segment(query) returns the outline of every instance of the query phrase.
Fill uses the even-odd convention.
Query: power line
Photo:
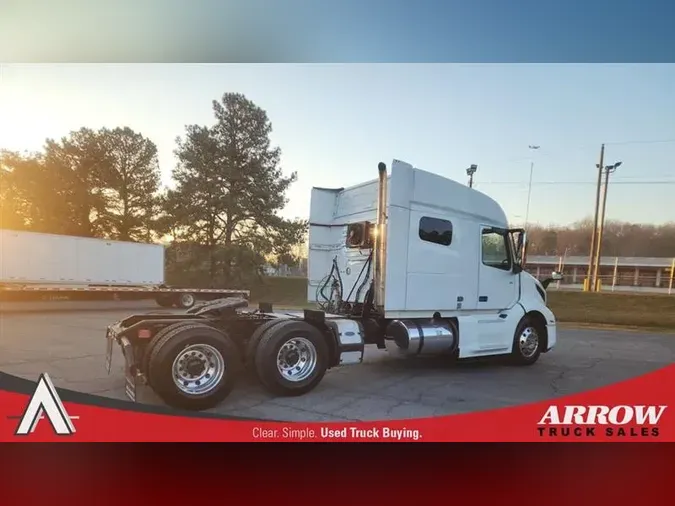
[[[613,146],[622,145],[646,144],[654,144],[671,143],[675,143],[675,139],[664,139],[660,140],[645,140],[637,141],[639,140],[630,141],[610,142],[606,142],[605,145],[609,145]]]
[[[656,184],[661,185],[671,185],[675,184],[675,180],[665,180],[661,181],[615,181],[611,182],[611,185],[652,185]],[[533,182],[532,185],[594,185],[597,183],[590,181],[547,181],[543,182]],[[530,183],[517,181],[511,182],[486,182],[482,181],[479,183],[474,183],[474,186],[487,185],[517,185],[528,186]]]
[[[559,159],[567,157],[571,154],[575,154],[580,151],[589,151],[594,150],[598,147],[593,144],[574,145],[573,146],[561,147],[560,150],[552,150],[548,149],[536,155],[538,159]],[[611,146],[636,145],[665,144],[670,144],[675,143],[675,138],[669,139],[635,140],[607,142],[604,145]],[[494,166],[516,164],[520,162],[528,162],[532,160],[532,156],[518,156],[496,161],[489,164],[489,166],[496,165]]]
[[[623,176],[613,179],[613,181],[634,180],[640,180],[644,178],[644,176],[632,176]],[[671,180],[671,179],[675,180],[675,173],[667,174],[660,174],[651,174],[651,177],[658,178],[665,178],[665,180]],[[654,180],[660,181],[660,179],[656,179]]]

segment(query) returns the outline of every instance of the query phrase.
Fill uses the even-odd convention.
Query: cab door
[[[514,259],[509,236],[505,231],[487,226],[480,226],[480,251],[479,274],[477,309],[481,311],[492,311],[497,312],[511,307],[517,303],[518,297],[518,290],[517,275],[513,271]]]

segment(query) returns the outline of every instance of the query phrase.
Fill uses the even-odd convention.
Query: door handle
[[[488,296],[479,296],[479,302],[487,302],[488,300]]]

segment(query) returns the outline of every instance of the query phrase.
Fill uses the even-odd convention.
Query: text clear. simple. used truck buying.
[[[54,300],[63,297],[94,295],[122,296],[138,298],[154,298],[160,306],[169,307],[174,306],[187,309],[193,306],[197,300],[236,295],[248,297],[248,291],[222,289],[205,289],[169,287],[164,284],[165,249],[163,245],[116,241],[90,238],[7,230],[3,228],[0,232],[0,293],[3,301],[13,301],[36,297]]]
[[[183,314],[133,315],[108,327],[106,365],[110,373],[114,342],[122,347],[125,363],[127,396],[135,400],[138,381],[148,384],[169,406],[198,411],[212,407],[226,398],[243,368],[251,368],[265,388],[277,395],[302,395],[317,386],[329,367],[362,363],[365,345],[373,345],[402,356],[445,355],[450,359],[508,355],[515,364],[530,365],[556,345],[556,319],[546,304],[546,285],[561,276],[556,273],[542,283],[523,270],[526,241],[524,229],[509,229],[504,211],[489,197],[459,183],[394,160],[389,176],[385,164],[379,164],[379,179],[345,189],[313,188],[310,212],[308,298],[318,309],[299,311],[275,311],[270,304],[261,303],[258,309],[247,309],[248,301],[237,298],[222,299],[194,307]]]

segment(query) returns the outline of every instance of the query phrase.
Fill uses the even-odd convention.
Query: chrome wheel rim
[[[538,348],[539,344],[539,337],[537,332],[535,328],[531,327],[528,327],[524,329],[519,337],[519,347],[521,354],[524,358],[530,358],[534,356]]]
[[[181,297],[180,302],[181,300],[181,305],[185,307],[189,307],[193,305],[194,303],[194,296],[190,294],[182,294]]]
[[[318,356],[315,346],[308,340],[304,338],[299,337],[295,338],[291,338],[282,345],[277,356],[277,366],[279,374],[286,380],[292,382],[299,382],[305,380],[313,373],[316,368]]]
[[[226,367],[223,355],[214,347],[204,344],[194,344],[183,349],[176,357],[173,363],[172,372],[174,384],[181,392],[191,396],[207,394],[216,388],[224,376]]]

